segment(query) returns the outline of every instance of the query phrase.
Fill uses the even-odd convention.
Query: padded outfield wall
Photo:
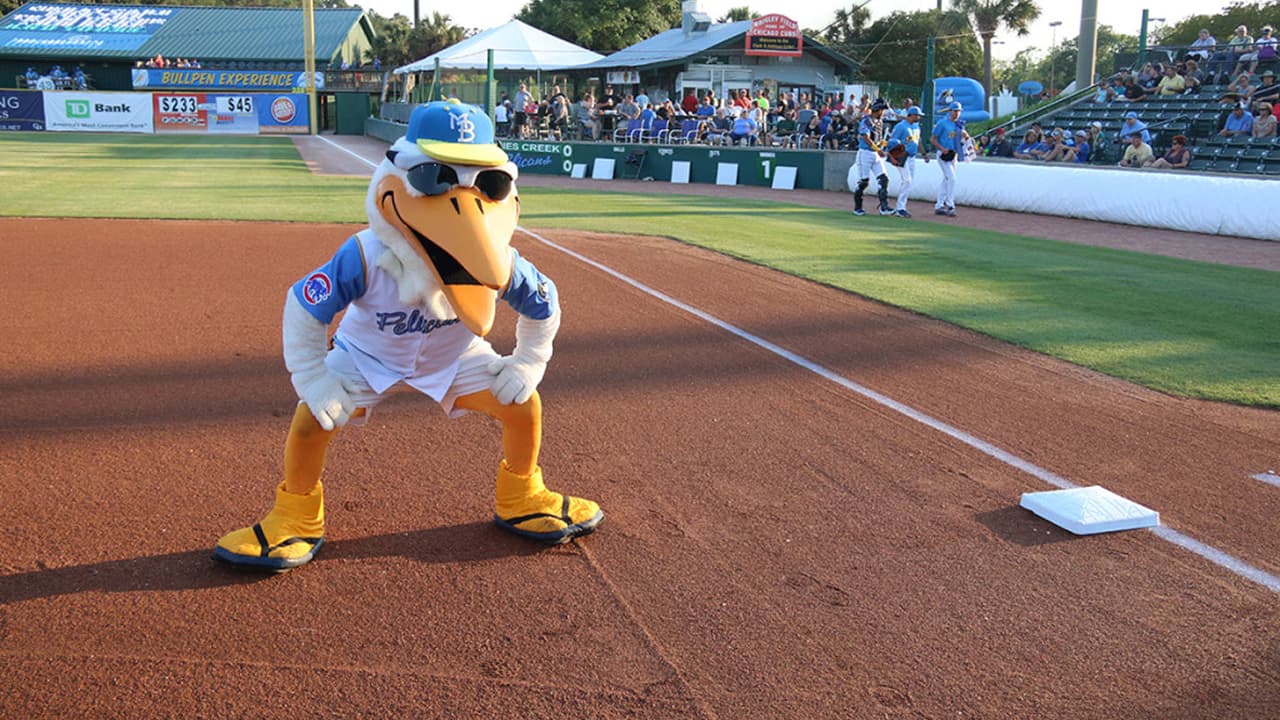
[[[1094,166],[1076,167],[1015,161],[980,161],[958,164],[957,205],[1089,219],[1122,224],[1199,233],[1280,241],[1280,230],[1256,209],[1271,207],[1280,195],[1280,178],[1150,170],[1132,170]],[[502,144],[525,173],[570,175],[573,164],[586,164],[589,178],[596,158],[615,158],[613,178],[636,177],[635,169],[624,162],[633,150],[648,150],[639,178],[652,177],[655,182],[670,182],[673,160],[690,161],[690,183],[715,183],[719,163],[738,164],[737,183],[743,185],[769,186],[776,167],[797,167],[796,188],[848,192],[848,178],[857,153],[838,151],[795,151],[737,148],[502,140]],[[933,204],[942,177],[936,163],[916,162],[916,177],[909,198]],[[365,123],[365,134],[390,142],[403,135],[404,125],[370,118]],[[898,169],[889,167],[890,194],[896,197],[900,183]]]

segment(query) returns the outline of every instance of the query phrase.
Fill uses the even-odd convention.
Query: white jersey
[[[365,262],[366,288],[364,294],[349,304],[335,334],[335,342],[350,352],[358,369],[377,392],[382,392],[401,380],[437,400],[441,399],[452,383],[458,368],[458,357],[477,337],[455,317],[436,317],[424,306],[407,307],[400,301],[397,282],[376,264],[379,255],[387,250],[368,229],[356,234]]]

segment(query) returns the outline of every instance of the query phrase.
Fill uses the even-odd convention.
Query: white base
[[[1159,526],[1159,517],[1157,512],[1098,486],[1085,487],[1023,494],[1019,505],[1037,515],[1077,535],[1084,535]]]

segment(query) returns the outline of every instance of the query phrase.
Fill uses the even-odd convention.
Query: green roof
[[[303,14],[301,8],[247,8],[231,7],[87,5],[64,3],[28,2],[0,20],[0,57],[67,57],[135,60],[154,56],[196,58],[203,60],[304,61]],[[366,48],[373,36],[372,27],[361,8],[315,9],[315,56],[318,63],[329,63],[350,40]],[[86,18],[96,26],[85,25]]]

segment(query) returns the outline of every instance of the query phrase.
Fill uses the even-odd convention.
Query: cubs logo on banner
[[[746,36],[746,55],[798,57],[802,55],[803,43],[803,34],[797,22],[779,14],[771,14],[754,19]]]

